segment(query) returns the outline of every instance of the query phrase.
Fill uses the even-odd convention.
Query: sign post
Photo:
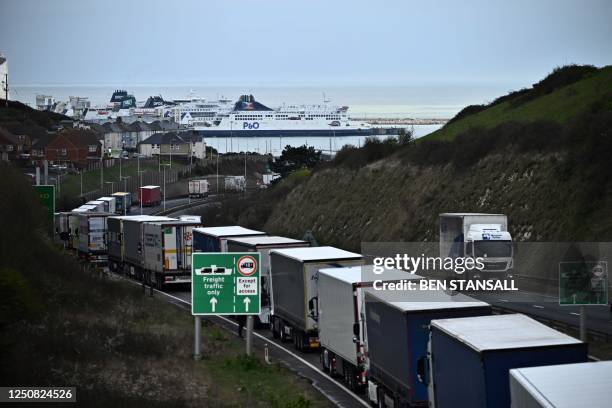
[[[192,314],[197,318],[204,315],[248,315],[247,328],[247,354],[251,353],[252,316],[260,313],[261,302],[260,279],[260,254],[252,252],[240,253],[193,253],[192,258]],[[200,339],[198,330],[196,330],[196,354],[199,354]]]
[[[36,185],[34,187],[38,194],[42,204],[47,210],[47,213],[51,227],[52,232],[53,230],[54,221],[55,205],[55,186],[51,185]]]
[[[591,305],[608,305],[608,279],[607,262],[601,261],[599,262],[561,262],[559,265],[559,302],[561,306],[580,306],[580,339],[585,342],[587,341],[586,321],[586,306]]]

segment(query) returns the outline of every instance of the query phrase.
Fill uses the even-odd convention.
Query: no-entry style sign
[[[193,253],[192,258],[192,315],[258,315],[260,311],[260,290],[259,253]]]

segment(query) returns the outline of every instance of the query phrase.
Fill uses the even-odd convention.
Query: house
[[[45,155],[46,159],[54,163],[69,163],[78,168],[85,168],[90,160],[100,160],[102,149],[101,137],[95,132],[90,130],[74,129],[65,129],[58,132],[53,139],[46,144],[45,149]]]
[[[147,157],[162,155],[169,155],[183,157],[191,157],[199,159],[203,159],[205,154],[205,143],[202,136],[192,131],[156,133],[145,140],[139,143],[139,153]]]
[[[14,160],[18,157],[19,151],[19,144],[18,140],[16,136],[6,129],[0,127],[0,161],[10,161]]]

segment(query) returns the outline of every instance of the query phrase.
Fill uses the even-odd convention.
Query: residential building
[[[139,144],[139,153],[147,157],[162,155],[164,156],[169,155],[180,157],[192,157],[198,159],[203,159],[205,154],[205,143],[202,136],[192,131],[177,132],[155,133],[147,139]]]
[[[77,168],[85,168],[90,160],[100,160],[102,145],[100,136],[91,130],[73,129],[64,129],[57,133],[53,139],[46,144],[45,151],[45,155],[46,159],[54,163],[68,163]]]

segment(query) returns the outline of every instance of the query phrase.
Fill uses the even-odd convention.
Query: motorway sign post
[[[248,315],[247,332],[247,354],[250,354],[250,339],[251,333],[249,329],[252,325],[252,316],[260,313],[261,300],[260,281],[260,258],[259,253],[250,252],[242,253],[193,253],[192,258],[192,313],[196,320],[196,340],[195,358],[199,358],[199,337],[200,317],[204,315]]]
[[[580,340],[587,342],[586,321],[586,306],[593,305],[608,305],[608,283],[607,262],[601,261],[599,262],[560,262],[559,267],[559,304],[562,306],[580,306]]]
[[[35,185],[35,189],[38,194],[42,204],[47,209],[47,213],[52,231],[53,229],[54,222],[55,204],[55,186],[51,185]]]

